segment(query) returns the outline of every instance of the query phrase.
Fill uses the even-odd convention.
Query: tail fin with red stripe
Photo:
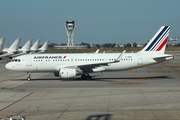
[[[170,31],[170,26],[162,26],[152,38],[148,43],[140,52],[141,53],[159,53],[164,54],[166,46],[168,40],[168,36]]]

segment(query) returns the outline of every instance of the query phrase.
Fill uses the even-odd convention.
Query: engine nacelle
[[[64,69],[60,69],[59,72],[59,77],[62,78],[71,78],[76,76],[77,74],[76,69],[62,68]]]

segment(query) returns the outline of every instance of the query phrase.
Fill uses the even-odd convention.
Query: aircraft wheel
[[[86,75],[84,74],[82,74],[81,78],[82,80],[86,80]]]
[[[29,77],[26,79],[29,81],[32,79]]]
[[[87,81],[88,80],[91,80],[93,78],[90,76],[86,76]]]

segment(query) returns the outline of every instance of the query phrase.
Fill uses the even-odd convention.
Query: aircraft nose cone
[[[8,62],[5,66],[5,68],[10,70],[10,64]]]

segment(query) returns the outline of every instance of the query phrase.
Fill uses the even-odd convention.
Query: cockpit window
[[[12,62],[20,62],[20,59],[12,59]]]

